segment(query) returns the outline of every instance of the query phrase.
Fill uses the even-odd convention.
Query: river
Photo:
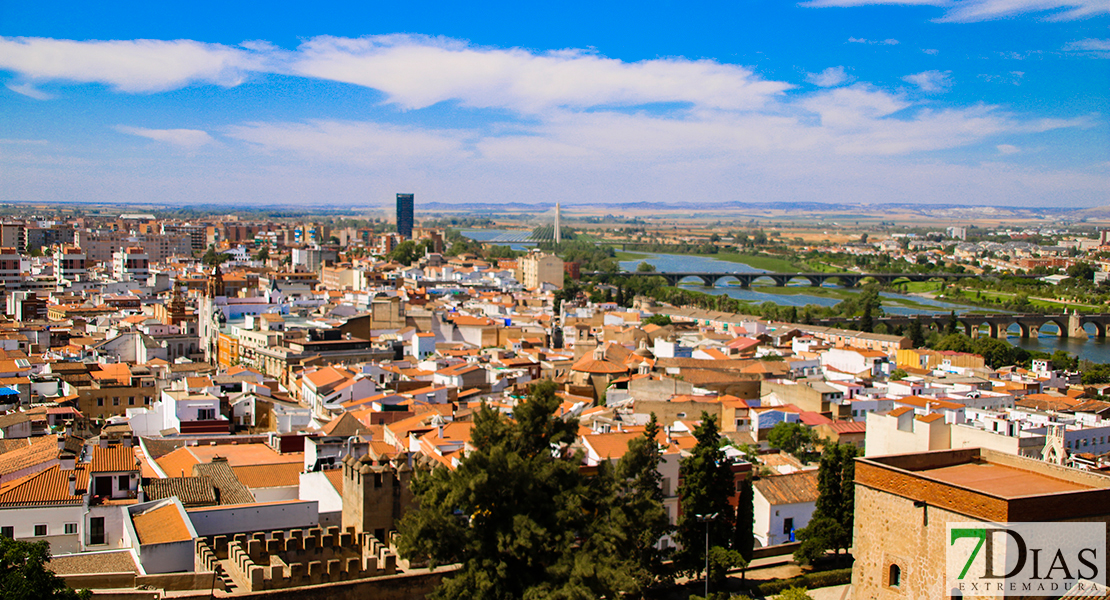
[[[832,294],[853,293],[858,290],[827,284],[821,288],[830,290],[829,295],[823,295],[804,281],[793,282],[785,288],[757,284],[750,288],[742,288],[725,280],[714,286],[706,286],[696,279],[679,285],[685,289],[716,295],[721,294],[757,304],[769,302],[785,306],[803,306],[809,304],[832,307],[843,299]],[[742,263],[731,262],[700,255],[645,254],[644,257],[620,262],[621,270],[634,271],[641,262],[652,264],[658,272],[706,272],[739,273],[767,272]],[[1110,362],[1110,339],[1099,340],[1092,335],[1089,339],[1068,338],[1060,339],[1053,331],[1036,337],[1023,339],[1016,335],[1008,336],[1009,343],[1031,350],[1037,350],[1051,353],[1059,349],[1094,362]],[[919,296],[882,292],[884,312],[891,314],[933,314],[954,312],[959,313],[985,310],[977,307],[949,303]]]

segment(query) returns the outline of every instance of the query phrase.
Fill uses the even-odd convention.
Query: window
[[[48,526],[45,524],[35,524],[34,527],[34,536],[39,537],[48,536]]]
[[[130,405],[134,405],[135,403],[135,398],[134,396],[130,396],[128,400],[128,404]]]
[[[105,517],[91,517],[89,523],[89,545],[101,545],[106,543],[105,534]]]
[[[900,581],[901,571],[899,566],[895,564],[891,564],[889,568],[888,579],[888,587],[900,587]]]
[[[0,529],[0,537],[6,537],[4,538],[14,539],[14,526],[2,526]]]
[[[794,522],[793,518],[786,518],[783,523],[783,534],[786,535],[790,534],[794,528]]]
[[[113,406],[119,406],[120,402],[120,397],[113,397]]]
[[[103,407],[104,405],[104,398],[97,398],[97,406],[99,407]]]
[[[77,523],[65,523],[64,528],[65,534],[72,535],[77,533]]]
[[[198,420],[215,420],[215,409],[211,408],[203,408],[198,410]]]
[[[119,475],[117,481],[117,491],[127,491],[129,487],[128,482],[129,477],[126,475]]]

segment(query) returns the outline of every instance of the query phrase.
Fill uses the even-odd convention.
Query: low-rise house
[[[795,532],[808,525],[813,513],[818,495],[817,471],[812,470],[756,479],[753,484],[754,490],[754,536],[761,547],[773,546],[795,541]]]

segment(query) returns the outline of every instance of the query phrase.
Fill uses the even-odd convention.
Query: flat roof
[[[1016,498],[1025,496],[1093,489],[1098,489],[1093,486],[1048,476],[1044,474],[988,462],[972,462],[927,470],[922,474],[937,480],[986,493],[1004,498]]]

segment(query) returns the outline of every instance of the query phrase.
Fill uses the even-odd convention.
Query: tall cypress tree
[[[735,512],[728,501],[734,495],[734,487],[731,463],[720,446],[720,436],[716,418],[703,412],[700,425],[694,431],[696,443],[690,455],[681,461],[680,472],[682,483],[679,489],[682,510],[677,529],[678,540],[683,546],[677,559],[682,568],[694,572],[701,571],[705,560],[706,535],[711,548],[731,548],[734,535]],[[699,521],[698,516],[716,515],[709,523]]]
[[[618,503],[623,511],[624,521],[629,531],[628,545],[624,550],[629,556],[629,562],[639,568],[632,573],[638,588],[628,592],[641,592],[658,581],[663,573],[665,553],[657,547],[659,540],[672,530],[666,509],[663,503],[664,497],[659,466],[663,459],[662,449],[658,441],[660,428],[653,412],[643,435],[632,439],[617,466],[617,477],[623,489]]]
[[[755,539],[754,534],[754,487],[751,479],[746,479],[740,486],[735,522],[735,533],[733,543],[733,549],[739,552],[746,562],[750,562],[753,556]]]

